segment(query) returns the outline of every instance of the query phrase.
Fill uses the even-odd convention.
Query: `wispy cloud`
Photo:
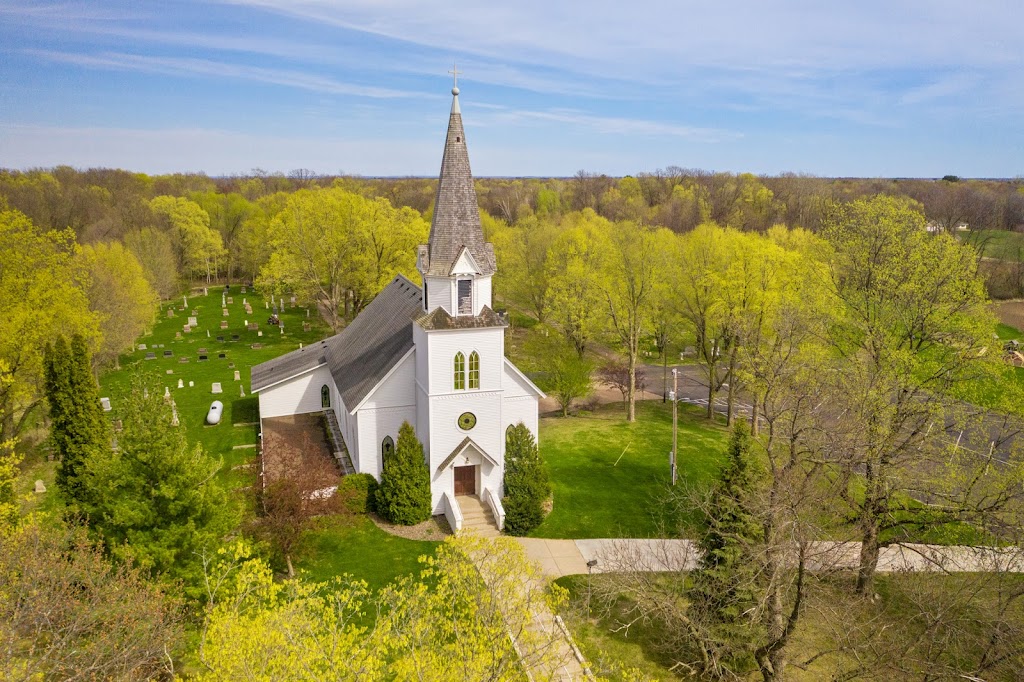
[[[84,67],[135,71],[175,76],[188,75],[239,79],[307,90],[322,93],[377,98],[428,97],[437,95],[425,95],[421,93],[347,83],[297,70],[276,69],[194,58],[160,57],[108,52],[96,55],[30,49],[23,52],[40,58],[72,64]]]

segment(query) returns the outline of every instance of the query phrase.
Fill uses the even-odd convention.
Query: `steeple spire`
[[[437,277],[449,277],[464,248],[468,251],[480,270],[476,276],[491,276],[496,270],[493,245],[485,243],[480,220],[479,209],[471,171],[459,103],[457,82],[458,70],[453,68],[456,86],[452,88],[453,99],[428,245],[420,248],[420,264],[422,274]]]

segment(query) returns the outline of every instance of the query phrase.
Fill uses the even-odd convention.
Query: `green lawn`
[[[439,542],[410,540],[392,535],[380,529],[365,515],[335,517],[326,527],[310,532],[305,538],[302,558],[295,566],[302,576],[313,581],[326,581],[333,577],[347,574],[366,581],[372,589],[377,590],[398,578],[408,575],[417,575],[421,569],[420,556],[433,554]]]
[[[285,333],[265,322],[270,314],[261,295],[251,291],[241,295],[238,285],[231,288],[232,303],[226,305],[230,315],[222,315],[221,299],[222,287],[211,287],[208,295],[188,296],[189,309],[184,311],[182,299],[162,304],[154,331],[138,340],[148,348],[121,356],[121,369],[107,371],[100,377],[101,395],[110,397],[113,409],[110,417],[117,419],[118,402],[125,396],[132,371],[141,370],[169,389],[177,407],[180,421],[191,442],[200,442],[211,455],[223,459],[222,480],[234,488],[251,484],[251,471],[239,468],[254,460],[258,435],[258,405],[256,397],[250,395],[250,367],[330,335],[330,329],[313,313],[307,320],[305,308],[290,308],[279,315],[284,325]],[[204,419],[213,400],[220,400],[224,405],[223,418],[217,426],[207,426]],[[198,326],[186,335],[182,329],[193,309],[197,312]],[[263,335],[245,328],[246,321],[258,323]],[[215,396],[211,391],[213,382],[220,382],[224,393]],[[252,316],[245,313],[243,299],[247,300],[253,309]],[[199,362],[200,348],[205,348],[208,360]],[[155,352],[157,359],[145,360],[146,352]],[[303,332],[302,323],[308,321],[311,326],[310,332]],[[233,381],[234,370],[240,372],[240,381]],[[168,307],[174,308],[174,317],[167,318]],[[220,329],[221,321],[227,321],[228,329]],[[184,388],[176,388],[179,378],[184,382]],[[172,351],[173,357],[164,357],[164,351]],[[231,335],[239,335],[239,341],[231,341]],[[251,348],[256,343],[263,344],[261,349]],[[245,390],[246,396],[241,397],[240,388]],[[175,332],[182,332],[179,340]]]
[[[607,405],[593,413],[574,417],[542,418],[540,425],[540,450],[549,470],[553,490],[554,506],[552,512],[530,535],[536,537],[563,538],[651,537],[660,535],[658,498],[670,484],[669,459],[672,438],[670,405],[652,401],[637,402],[637,422],[627,423],[620,405]],[[728,434],[725,428],[707,423],[698,408],[680,405],[678,434],[679,454],[679,486],[707,485],[713,480],[723,461]]]
[[[999,323],[996,326],[996,333],[999,339],[1003,341],[1016,339],[1019,340],[1024,336],[1020,330],[1007,324]]]
[[[1017,261],[1024,259],[1024,233],[1005,230],[979,230],[957,233],[960,239],[975,246],[981,250],[983,256],[1002,260]]]

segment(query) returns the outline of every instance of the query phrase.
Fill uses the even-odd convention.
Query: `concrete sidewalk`
[[[697,566],[698,552],[693,541],[684,539],[597,539],[563,540],[532,538],[515,538],[524,548],[528,557],[540,566],[542,572],[551,579],[574,574],[587,574],[589,561],[597,560],[592,572],[642,571],[661,572],[691,570]],[[903,544],[881,548],[877,572],[982,572],[993,571],[1024,572],[1024,552],[1019,548],[1004,548]],[[857,569],[861,543],[821,541],[809,544],[807,562],[810,570]]]

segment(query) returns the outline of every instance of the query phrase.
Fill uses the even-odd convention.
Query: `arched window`
[[[480,360],[478,352],[474,351],[470,354],[469,361],[469,389],[480,389]]]
[[[323,385],[321,389],[321,400],[322,408],[331,408],[330,399],[330,390],[328,385]]]
[[[506,428],[506,443],[511,436],[515,427],[515,425],[511,424]]]
[[[389,436],[387,436],[383,439],[381,448],[382,452],[382,463],[386,463],[388,459],[394,452],[395,447],[393,439]]]
[[[465,381],[465,355],[461,352],[457,352],[454,359],[454,390],[465,390],[466,386]]]

